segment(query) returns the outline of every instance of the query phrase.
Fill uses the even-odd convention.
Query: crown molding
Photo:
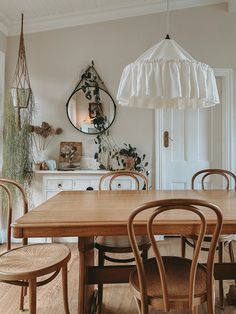
[[[75,12],[69,14],[49,16],[40,18],[28,19],[25,16],[24,25],[24,34],[33,33],[76,26],[90,24],[107,21],[150,14],[166,11],[166,1],[162,1],[154,4],[154,2],[150,3],[145,2],[138,4],[127,5],[119,8],[99,9],[91,11]],[[179,0],[175,1],[171,4],[171,10],[175,10],[216,4],[225,3],[226,0]],[[7,36],[14,36],[20,34],[20,21],[11,23],[12,22],[7,21],[7,25],[5,28],[4,34]],[[1,29],[1,22],[0,24],[0,31]]]

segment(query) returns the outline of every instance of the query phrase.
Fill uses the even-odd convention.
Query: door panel
[[[161,109],[161,130],[162,134],[161,161],[161,174],[162,189],[191,189],[191,178],[193,174],[199,170],[206,168],[222,168],[222,106],[219,104],[210,108],[180,110],[176,109]],[[222,179],[219,180],[214,176],[209,178],[208,182],[208,186],[212,188],[222,188]],[[164,132],[169,131],[169,146],[164,148]],[[217,79],[219,90],[221,90],[221,80]]]

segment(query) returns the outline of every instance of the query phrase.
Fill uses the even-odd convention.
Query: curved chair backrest
[[[204,191],[205,187],[204,184],[206,178],[211,175],[219,175],[223,177],[225,179],[226,183],[226,190],[229,190],[230,186],[230,179],[232,179],[234,187],[235,190],[236,188],[236,175],[231,172],[227,170],[221,169],[204,169],[195,173],[192,178],[191,183],[191,188],[194,189],[195,183],[196,178],[201,175],[203,175],[201,181],[201,186]]]
[[[220,210],[217,206],[202,200],[190,199],[167,199],[165,200],[152,201],[139,206],[129,216],[127,228],[130,241],[136,262],[141,296],[141,313],[144,314],[148,313],[147,286],[145,279],[145,273],[136,238],[135,229],[134,227],[137,216],[147,210],[147,216],[149,212],[149,216],[145,221],[147,228],[147,232],[156,260],[160,276],[164,308],[165,312],[170,310],[170,303],[168,293],[168,284],[164,264],[156,241],[155,240],[154,234],[158,234],[158,226],[153,231],[153,226],[158,220],[158,215],[166,211],[177,210],[190,211],[200,219],[198,236],[192,260],[189,278],[189,294],[188,298],[189,308],[194,308],[194,294],[196,274],[197,266],[199,258],[199,255],[206,230],[207,224],[205,216],[202,210],[204,209],[208,209],[214,212],[216,216],[216,222],[213,236],[211,240],[210,248],[208,253],[207,266],[208,293],[212,294],[213,270],[214,256],[223,221],[222,215]],[[153,209],[151,213],[149,209]],[[142,214],[142,221],[144,216]]]
[[[25,192],[23,187],[20,184],[13,180],[2,178],[0,178],[0,188],[6,193],[7,199],[7,211],[8,209],[7,216],[7,250],[11,250],[11,229],[12,217],[13,205],[12,188],[16,188],[17,192],[20,192],[16,195],[18,196],[22,199],[24,210],[23,214],[27,213],[28,211],[28,200]],[[27,243],[27,239],[23,239],[23,244],[26,245]],[[19,203],[18,200],[17,203]]]
[[[133,179],[135,181],[137,190],[142,189],[148,190],[148,178],[142,173],[136,171],[126,170],[121,170],[117,171],[112,171],[105,174],[100,178],[99,186],[99,190],[102,190],[103,188],[103,184],[107,179],[108,185],[108,189],[111,190],[112,190],[112,183],[115,182],[113,181],[119,177],[129,177]],[[143,185],[139,184],[143,181]]]

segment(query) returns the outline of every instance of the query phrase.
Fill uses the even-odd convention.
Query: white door
[[[206,168],[228,168],[225,156],[225,147],[224,138],[226,133],[224,129],[226,124],[224,120],[226,116],[224,112],[225,109],[222,103],[210,108],[181,110],[173,109],[163,109],[159,111],[156,123],[157,127],[157,133],[159,136],[158,145],[156,148],[156,157],[157,161],[156,174],[156,187],[162,189],[191,189],[191,178],[193,174],[199,170]],[[223,181],[215,176],[211,176],[208,181],[209,187],[222,188]],[[218,78],[217,81],[220,99],[222,100],[222,78]]]

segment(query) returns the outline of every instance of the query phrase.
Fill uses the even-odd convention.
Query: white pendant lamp
[[[122,74],[117,95],[117,100],[120,105],[144,108],[179,108],[177,109],[209,107],[219,103],[219,99],[215,76],[212,68],[205,64],[197,61],[176,42],[167,35],[166,38],[148,50],[135,61],[125,67]],[[167,1],[167,32],[169,28],[169,19],[168,0]]]

